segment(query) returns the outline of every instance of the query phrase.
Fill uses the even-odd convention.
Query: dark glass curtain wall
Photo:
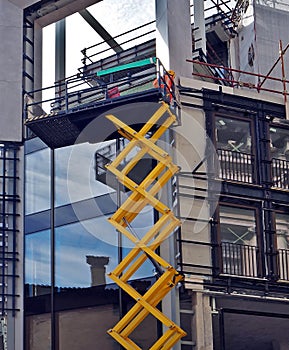
[[[81,144],[52,151],[44,146],[38,139],[30,139],[26,145],[25,214],[25,280],[26,350],[63,349],[77,350],[87,348],[118,349],[119,345],[106,333],[135,303],[107,278],[107,272],[112,271],[133,246],[119,237],[113,226],[108,223],[107,218],[113,213],[128,194],[117,186],[109,185],[105,176],[99,177],[96,154],[109,150],[113,157],[117,147],[115,140],[101,144]],[[135,341],[143,348],[147,348],[157,339],[157,322],[149,316],[142,325],[141,329],[136,329],[133,335]],[[145,291],[154,281],[154,267],[148,261],[133,277]],[[153,223],[153,212],[150,207],[138,216],[133,228],[140,236],[148,230]]]

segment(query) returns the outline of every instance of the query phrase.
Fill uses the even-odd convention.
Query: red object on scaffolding
[[[120,93],[118,87],[114,87],[110,89],[107,92],[108,98],[112,98],[119,97],[120,95]]]

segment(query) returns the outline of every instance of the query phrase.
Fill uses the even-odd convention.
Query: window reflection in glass
[[[131,223],[127,228],[127,231],[131,233],[135,237],[138,239],[142,239],[145,235],[150,229],[153,225],[153,208],[149,206],[146,206]],[[147,259],[138,269],[131,277],[132,278],[148,277],[153,275],[156,273],[154,265],[150,259]],[[125,257],[135,246],[129,239],[122,235],[123,257]],[[138,257],[143,254],[142,252]]]
[[[62,349],[76,350],[83,349],[95,349],[112,350],[117,349],[114,339],[106,334],[108,329],[112,328],[119,321],[119,311],[114,296],[108,293],[105,293],[99,297],[97,302],[102,302],[103,304],[96,307],[84,308],[73,310],[59,312],[57,317],[59,330],[59,348]],[[117,295],[117,291],[115,291],[116,297]],[[84,329],[85,331],[85,337],[84,334]]]
[[[237,275],[252,277],[258,277],[257,256],[257,245],[256,228],[255,211],[252,209],[248,209],[225,206],[220,206],[220,234],[221,248],[222,268],[222,272],[226,274]]]
[[[274,126],[270,126],[270,141],[271,157],[274,158],[286,160],[289,160],[289,130],[287,129],[278,128]]]
[[[46,210],[50,208],[50,151],[48,148],[40,151],[29,154],[26,157],[26,169],[25,176],[26,174],[25,185],[25,213],[28,214],[41,211]]]
[[[107,276],[107,272],[112,271],[118,264],[118,234],[113,226],[107,220],[107,215],[77,223],[56,228],[56,287],[87,287],[107,284],[112,282]],[[139,278],[153,275],[153,265],[148,260],[131,278]],[[142,235],[142,230],[146,230],[150,227],[142,227],[151,223],[152,221],[151,211],[144,214],[142,221],[137,222],[133,225],[140,235]],[[127,254],[133,245],[122,239],[123,251],[123,257]]]
[[[96,173],[95,156],[96,152],[104,148],[106,144],[92,144],[84,143],[63,148],[57,149],[55,153],[55,161],[56,177],[55,181],[56,185],[55,195],[56,201],[56,206],[64,205],[71,202],[75,202],[115,191],[113,189],[97,179],[96,178]],[[109,158],[115,155],[115,151],[113,148],[113,154],[108,154]]]
[[[247,209],[236,207],[224,206],[220,206],[220,226],[221,242],[227,242],[237,244],[256,245],[256,228],[255,211],[252,209]]]
[[[272,178],[273,186],[284,189],[289,189],[289,130],[287,129],[277,128],[271,125],[270,130],[270,147],[272,162]]]
[[[250,123],[247,121],[240,120],[221,116],[217,116],[215,119],[216,126],[215,130],[216,134],[216,145],[218,149],[222,149],[234,152],[251,154],[251,132]]]
[[[251,129],[249,121],[234,119],[221,116],[216,116],[215,121],[216,125],[215,134],[216,147],[220,165],[220,172],[219,177],[223,179],[241,182],[250,183],[256,182],[254,159],[254,155],[252,153],[252,144]]]
[[[56,228],[56,245],[55,249],[56,267],[56,272],[55,281],[57,287],[87,287],[107,284],[111,282],[106,277],[106,270],[111,271],[118,263],[118,259],[117,236],[113,227],[107,221],[107,217],[103,216],[98,218],[87,220],[82,223],[77,223]],[[115,244],[109,244],[100,238],[107,235],[111,236],[111,241]]]
[[[30,285],[32,288],[31,294],[34,295],[45,294],[50,292],[51,278],[51,267],[50,244],[50,231],[46,230],[25,236],[25,283]]]
[[[280,249],[285,249],[289,250],[289,215],[284,214],[276,213],[276,224],[277,244],[277,248]]]
[[[280,279],[288,281],[289,279],[289,273],[288,269],[289,263],[289,214],[276,213],[276,228],[277,244],[277,248],[278,274]]]
[[[51,349],[51,336],[50,338],[51,330],[51,316],[48,312],[43,314],[30,316],[31,317],[26,317],[25,321],[26,331],[25,337],[26,347],[24,348],[31,350],[42,350]]]

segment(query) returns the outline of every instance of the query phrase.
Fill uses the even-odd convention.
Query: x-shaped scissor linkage
[[[163,103],[145,125],[137,132],[114,116],[108,114],[107,118],[114,123],[120,134],[130,141],[111,164],[107,165],[107,169],[114,174],[121,183],[132,191],[130,195],[108,221],[121,233],[136,245],[109,275],[111,279],[132,297],[137,302],[130,310],[108,333],[125,348],[131,350],[142,349],[128,337],[144,319],[150,314],[162,322],[166,329],[163,335],[151,346],[150,350],[170,350],[176,342],[186,334],[183,330],[165,316],[157,307],[160,302],[171,289],[183,278],[174,268],[155,252],[162,242],[180,225],[180,221],[174,216],[171,210],[156,197],[158,193],[178,170],[168,153],[156,145],[157,141],[175,120],[175,116],[171,112],[168,105]],[[151,260],[159,272],[159,278],[144,295],[139,294],[128,282],[131,277],[147,259]],[[146,205],[150,205],[159,212],[159,219],[144,236],[140,239],[132,229],[130,224]],[[157,164],[145,178],[138,184],[127,176],[134,167],[146,154],[155,159]],[[125,163],[122,169],[121,165],[129,154],[133,154],[132,159]],[[153,128],[164,115],[165,119],[157,128]],[[147,132],[151,133],[149,138]]]

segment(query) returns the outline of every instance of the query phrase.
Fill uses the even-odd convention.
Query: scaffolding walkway
[[[26,99],[24,109],[24,117],[26,126],[45,143],[53,149],[71,145],[77,142],[79,136],[89,123],[98,118],[101,125],[110,124],[104,117],[110,109],[131,103],[158,102],[166,97],[167,91],[171,91],[173,98],[175,97],[175,87],[172,79],[172,87],[169,88],[163,78],[167,72],[157,57],[152,57],[105,69],[89,75],[74,76],[59,84],[54,85],[48,88],[32,91],[26,95]],[[103,131],[99,128],[99,135],[95,135],[93,142],[99,142],[103,141]],[[37,96],[41,96],[45,93],[54,96],[47,99],[40,98],[38,101]],[[153,86],[153,82],[158,78],[158,87]],[[131,123],[131,119],[124,122]],[[50,111],[46,111],[49,107]]]

